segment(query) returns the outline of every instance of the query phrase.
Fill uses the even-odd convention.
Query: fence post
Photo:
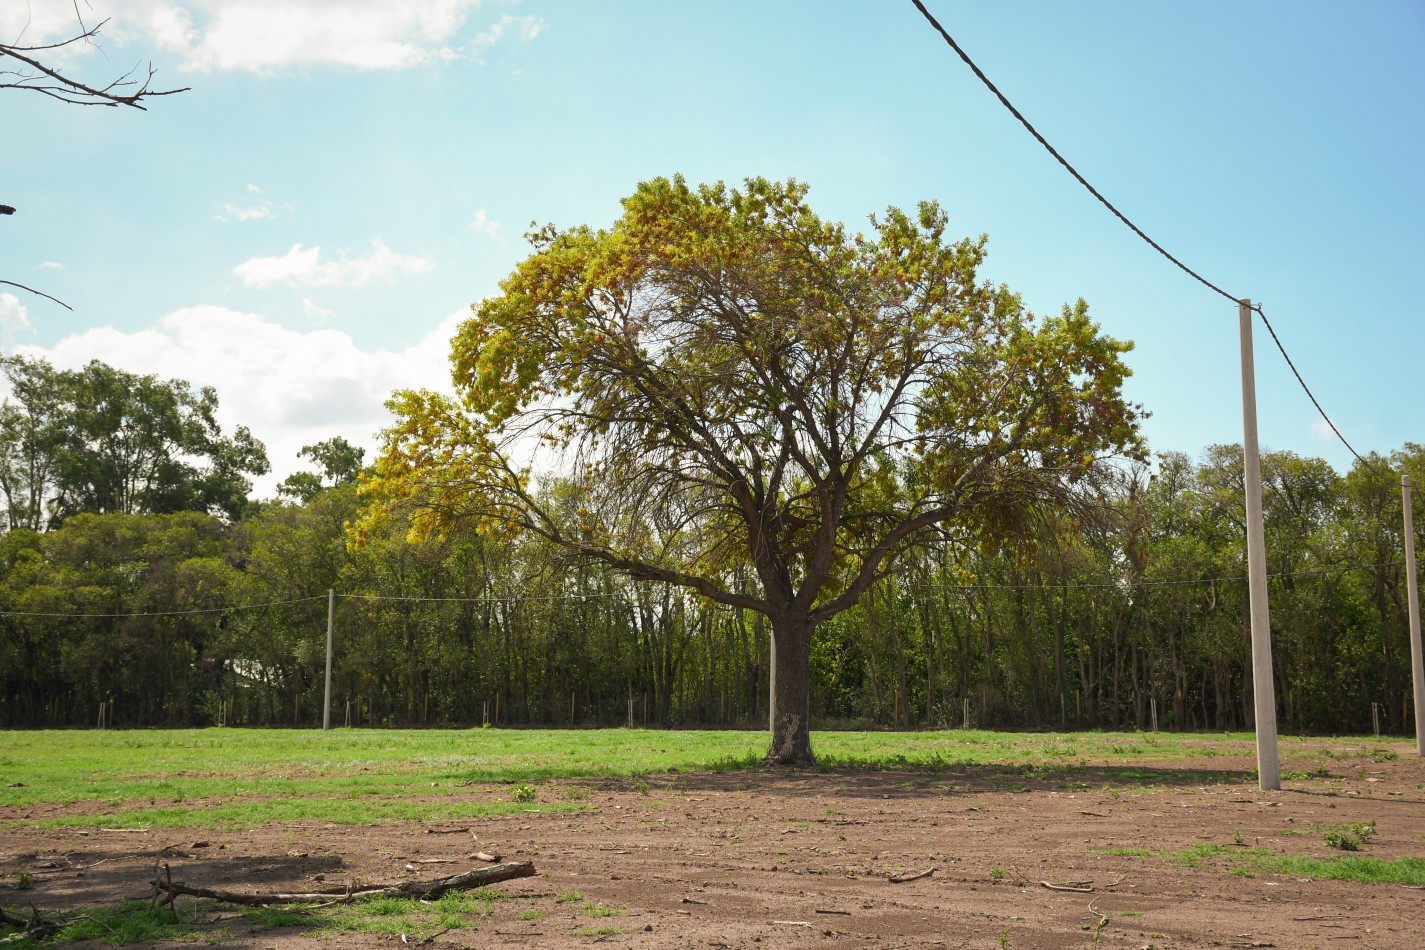
[[[331,688],[332,656],[333,648],[334,589],[329,589],[326,635],[326,656],[324,698],[323,705],[323,730],[330,730]]]

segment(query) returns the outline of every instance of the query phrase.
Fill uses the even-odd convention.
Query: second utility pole
[[[1239,303],[1239,324],[1241,347],[1243,413],[1244,490],[1246,505],[1246,535],[1248,560],[1252,667],[1259,787],[1263,791],[1280,789],[1280,772],[1270,631],[1263,521],[1262,488],[1257,430],[1252,333],[1252,312],[1250,299],[1241,299]]]

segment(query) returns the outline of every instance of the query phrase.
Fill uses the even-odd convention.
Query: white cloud
[[[516,17],[506,14],[498,21],[476,35],[470,45],[474,58],[481,60],[484,52],[494,47],[502,39],[508,35],[513,35],[526,42],[533,41],[543,30],[545,25],[542,18],[531,16]]]
[[[62,269],[64,265],[61,263],[53,261],[47,261],[37,265],[36,269],[49,270],[57,270]]]
[[[485,209],[477,209],[469,225],[470,229],[486,234],[492,237],[498,237],[498,232],[502,226],[500,222],[491,219]]]
[[[419,341],[403,350],[361,350],[347,333],[331,329],[292,330],[256,314],[238,312],[220,306],[202,305],[171,312],[149,328],[128,334],[111,327],[93,328],[64,338],[51,348],[20,347],[27,356],[43,356],[60,368],[77,368],[96,358],[132,372],[186,379],[196,386],[213,385],[219,396],[219,421],[226,433],[243,424],[265,443],[274,471],[257,482],[255,495],[269,498],[283,477],[307,467],[296,455],[302,446],[339,435],[375,454],[377,433],[391,422],[384,403],[395,389],[437,386],[449,392],[449,340],[469,311],[463,309],[444,318]]]
[[[407,3],[378,0],[95,0],[78,7],[91,27],[108,17],[98,45],[128,43],[178,55],[181,69],[194,71],[233,70],[267,74],[309,65],[333,65],[366,70],[398,69],[468,57],[478,60],[500,41],[532,41],[545,26],[539,17],[504,15],[492,23],[478,15],[483,0],[423,0]],[[75,9],[65,0],[10,0],[0,4],[0,38],[34,44],[56,41],[76,33]],[[60,55],[72,59],[94,51],[78,44]]]
[[[224,211],[239,221],[262,219],[275,217],[276,213],[270,201],[264,201],[259,204],[245,208],[228,203],[224,205]],[[218,216],[218,220],[226,220],[222,216]]]
[[[264,288],[283,283],[293,286],[360,286],[400,274],[422,274],[431,271],[435,266],[432,262],[416,256],[394,252],[376,238],[368,254],[351,257],[343,250],[337,260],[322,261],[320,246],[305,248],[300,243],[293,246],[285,255],[254,257],[236,266],[233,271],[248,286]]]
[[[14,294],[0,291],[0,344],[6,352],[13,347],[13,337],[16,332],[31,329],[27,309]]]
[[[228,215],[240,222],[244,221],[271,218],[277,217],[279,209],[270,199],[266,198],[262,189],[254,184],[247,184],[247,192],[257,198],[257,203],[244,206],[226,203],[222,206],[227,215],[214,215],[214,219],[223,222],[228,221]],[[291,210],[291,205],[283,205],[280,210],[286,211]]]
[[[309,317],[320,320],[325,320],[329,319],[335,315],[335,311],[322,307],[314,302],[311,298],[305,297],[302,300],[303,312]]]
[[[1323,417],[1319,417],[1312,423],[1311,430],[1313,435],[1319,439],[1330,442],[1336,440],[1336,435],[1328,421]]]

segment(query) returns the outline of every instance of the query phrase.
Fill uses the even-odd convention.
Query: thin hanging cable
[[[233,612],[294,604],[325,599],[325,595],[315,595],[308,597],[254,604],[183,610],[122,613],[76,613],[0,610],[0,616],[65,618],[86,619],[115,619],[195,615]]]
[[[1336,436],[1358,461],[1368,469],[1378,475],[1386,474],[1360,455],[1346,439],[1332,420],[1325,412],[1297,369],[1260,305],[1256,305],[1251,308],[1258,314],[1288,366],[1314,406]]]
[[[998,584],[914,584],[908,586],[923,590],[1015,590],[1048,589],[1053,590],[1076,589],[1122,589],[1126,587],[1143,588],[1193,586],[1204,586],[1215,584],[1247,583],[1247,576],[1196,578],[1154,581],[1142,580],[1131,584],[1116,582],[1080,584],[1076,583],[1004,585]],[[1374,564],[1355,564],[1301,571],[1271,573],[1266,576],[1270,579],[1326,575],[1354,571],[1368,571],[1384,568],[1403,566],[1403,561],[1391,561]]]
[[[1053,147],[970,58],[920,0],[911,0],[916,8],[982,82],[1041,145],[1084,187],[1117,218],[1160,254],[1187,274],[1211,290],[1235,303],[1240,303],[1241,299],[1229,293],[1190,268],[1151,238],[1107,199]],[[1376,474],[1383,474],[1363,458],[1349,443],[1326,413],[1294,365],[1259,304],[1251,307],[1262,319],[1278,348],[1307,396],[1335,434],[1356,459]]]
[[[355,594],[337,593],[335,597],[342,599],[376,601],[445,602],[509,604],[531,602],[581,602],[589,600],[616,598],[624,595],[613,593],[600,593],[581,595],[558,595],[507,597],[428,597],[404,595]]]
[[[1119,220],[1164,257],[1197,281],[1236,304],[1241,299],[1229,293],[1190,268],[1151,238],[1120,211],[1062,156],[1007,98],[972,60],[929,11],[920,0],[912,0],[915,6],[952,49],[971,69],[982,82],[1041,145],[1084,187]]]

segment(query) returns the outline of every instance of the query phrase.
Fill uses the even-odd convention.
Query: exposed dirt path
[[[1417,948],[1425,945],[1425,889],[1255,871],[1249,876],[1230,873],[1269,853],[1339,859],[1321,836],[1333,827],[1375,822],[1363,854],[1382,859],[1425,856],[1425,765],[1415,758],[1380,761],[1362,756],[1331,760],[1329,776],[1289,779],[1282,793],[1260,793],[1246,777],[1248,761],[1219,758],[1133,767],[1143,775],[1129,783],[1113,768],[1079,768],[1034,778],[1034,770],[971,768],[938,772],[724,773],[657,776],[644,783],[546,783],[536,803],[574,800],[585,812],[529,812],[440,827],[406,823],[359,827],[303,823],[239,832],[157,829],[146,832],[0,827],[0,880],[13,883],[23,871],[34,883],[28,891],[0,890],[0,905],[61,909],[149,896],[149,872],[162,852],[176,880],[216,887],[295,890],[336,883],[438,876],[467,868],[476,848],[535,863],[541,876],[502,884],[491,914],[434,938],[432,947],[580,946],[600,942],[637,947],[1142,947]],[[235,914],[220,913],[197,928],[224,947],[364,947],[402,942],[396,937],[259,926]],[[81,805],[0,810],[0,823],[85,811]],[[462,789],[471,799],[509,801],[509,785]],[[888,878],[933,869],[934,874],[904,884]],[[591,918],[596,903],[620,913]]]

